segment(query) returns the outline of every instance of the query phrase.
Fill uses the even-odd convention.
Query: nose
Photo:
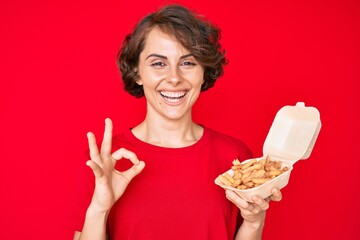
[[[169,74],[168,78],[168,82],[175,86],[181,82],[182,80],[182,78],[178,68],[172,68]]]

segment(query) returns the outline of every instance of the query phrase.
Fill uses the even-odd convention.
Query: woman
[[[224,191],[214,184],[214,179],[229,168],[234,159],[244,160],[252,157],[250,151],[241,141],[217,132],[193,122],[192,117],[192,108],[200,93],[213,86],[215,82],[223,73],[223,66],[226,62],[219,40],[220,34],[218,29],[203,19],[178,4],[165,7],[141,20],[133,32],[127,36],[119,53],[119,64],[126,91],[137,97],[145,96],[147,104],[147,112],[144,121],[135,127],[116,136],[112,136],[112,123],[110,119],[105,119],[105,131],[100,150],[98,149],[94,135],[89,132],[88,137],[91,159],[86,163],[92,170],[86,182],[91,185],[82,187],[77,228],[74,239],[117,239],[189,239],[261,239],[262,231],[269,200],[254,196],[254,203],[250,204],[239,197],[232,191]],[[279,201],[282,195],[278,189],[274,189],[271,199]],[[95,176],[95,181],[90,178]]]

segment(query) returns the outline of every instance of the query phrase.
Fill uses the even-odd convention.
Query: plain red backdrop
[[[360,17],[360,4],[356,1],[215,1],[177,1],[194,9],[222,28],[222,42],[230,62],[226,68],[224,77],[217,82],[215,87],[202,95],[195,107],[194,116],[196,121],[245,141],[257,156],[262,156],[262,145],[275,114],[283,105],[293,105],[299,100],[320,110],[323,127],[310,159],[296,163],[289,184],[283,191],[283,200],[279,203],[272,203],[267,218],[263,239],[358,239],[360,235],[358,221],[360,195],[359,166],[359,143]],[[72,239],[72,234],[67,225],[73,200],[73,186],[79,164],[83,164],[82,153],[87,148],[86,131],[92,131],[101,136],[105,117],[111,117],[115,123],[115,132],[133,126],[144,117],[144,99],[135,99],[123,91],[115,60],[117,51],[124,36],[142,16],[168,2],[159,0],[149,1],[27,1],[15,0],[0,2],[0,132],[1,136],[0,195],[0,239]]]

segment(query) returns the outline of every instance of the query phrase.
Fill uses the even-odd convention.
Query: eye
[[[161,61],[157,61],[153,63],[150,65],[158,68],[160,68],[165,66],[167,65],[163,62]]]
[[[181,64],[181,66],[190,67],[198,65],[194,62],[187,60],[185,62],[184,60]]]

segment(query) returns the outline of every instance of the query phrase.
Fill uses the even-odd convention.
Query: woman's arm
[[[142,171],[145,166],[144,162],[138,160],[137,156],[132,152],[122,148],[111,154],[112,144],[112,131],[113,127],[110,119],[105,119],[105,129],[100,151],[99,151],[94,134],[88,132],[88,138],[91,160],[87,161],[86,163],[92,170],[95,177],[95,187],[92,199],[86,213],[83,229],[81,233],[76,232],[73,239],[86,240],[106,240],[106,225],[108,214],[114,204],[122,195],[126,189],[130,181],[138,174]],[[128,159],[135,165],[125,171],[120,172],[115,169],[115,162],[123,158]]]
[[[266,211],[269,207],[269,201],[272,200],[276,201],[280,201],[282,197],[280,190],[275,187],[272,191],[272,196],[266,199],[263,199],[258,196],[254,196],[253,199],[254,203],[250,203],[244,200],[240,197],[234,192],[226,189],[226,197],[238,207],[244,220],[237,233],[235,240],[261,240],[266,216]]]
[[[82,232],[75,232],[74,239],[75,240],[94,239],[105,240],[107,239],[106,234],[106,225],[108,213],[97,212],[96,210],[89,207],[87,210],[86,214],[85,221]]]
[[[262,237],[262,233],[264,225],[264,221],[261,221],[257,223],[250,223],[246,221],[245,220],[239,229],[237,234],[235,238],[235,240],[260,240]]]

